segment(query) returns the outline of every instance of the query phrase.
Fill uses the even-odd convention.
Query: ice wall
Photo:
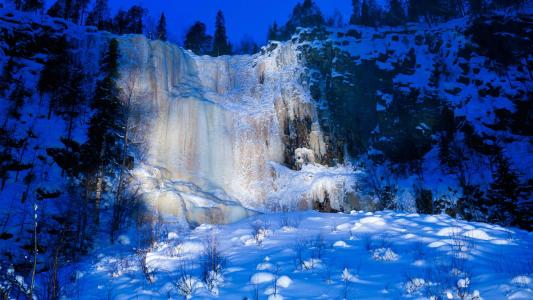
[[[199,57],[174,45],[159,41],[150,41],[143,37],[131,35],[120,38],[122,58],[122,87],[133,87],[135,103],[143,109],[136,121],[144,130],[142,139],[145,143],[141,156],[144,164],[161,170],[165,181],[188,181],[203,191],[221,194],[238,202],[248,208],[262,208],[271,196],[278,177],[269,162],[290,164],[296,148],[309,148],[318,164],[326,150],[315,109],[304,81],[300,82],[302,68],[298,61],[297,54],[291,44],[276,44],[276,48],[261,55],[247,56]]]

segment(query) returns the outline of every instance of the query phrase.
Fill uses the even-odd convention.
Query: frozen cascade
[[[230,222],[252,213],[252,209],[262,210],[268,207],[276,207],[268,202],[279,201],[276,181],[280,179],[280,170],[291,171],[281,165],[294,150],[290,143],[298,143],[297,147],[309,148],[317,162],[326,154],[326,146],[319,126],[315,107],[304,84],[299,82],[302,69],[298,63],[297,54],[290,44],[276,44],[277,48],[262,55],[246,56],[200,57],[169,43],[148,40],[142,36],[128,35],[120,38],[122,58],[122,87],[132,87],[135,109],[132,118],[137,123],[135,128],[144,128],[139,138],[143,143],[139,156],[142,162],[135,171],[136,179],[141,183],[147,199],[164,211],[185,217],[189,222],[200,223],[207,219],[205,215],[217,210],[216,222]],[[325,194],[330,197],[344,192],[335,188]],[[304,130],[294,130],[295,124],[311,124]],[[295,194],[295,201],[304,196]]]

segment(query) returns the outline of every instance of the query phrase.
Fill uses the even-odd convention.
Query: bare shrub
[[[148,266],[147,261],[147,255],[149,251],[147,250],[139,250],[138,249],[137,254],[139,261],[140,266],[144,276],[148,282],[149,283],[151,284],[155,282],[155,272],[156,270]]]
[[[204,250],[202,254],[202,278],[206,285],[209,290],[214,294],[218,294],[218,287],[223,281],[223,276],[222,272],[227,262],[226,258],[221,251],[220,246],[218,240],[214,231],[211,231],[204,242]]]
[[[322,259],[323,256],[327,246],[325,242],[322,234],[318,234],[315,238],[308,241],[307,244],[309,249],[311,249],[311,258],[320,259]]]
[[[183,297],[183,299],[188,299],[192,297],[196,292],[199,287],[199,282],[197,278],[193,274],[194,268],[194,264],[189,260],[185,260],[180,262],[176,278],[172,281],[177,293]]]
[[[294,257],[294,261],[296,269],[301,269],[304,263],[304,253],[307,247],[306,246],[304,242],[300,240],[297,240],[293,247]]]
[[[294,228],[298,228],[301,222],[301,219],[297,216],[291,215],[288,213],[283,213],[280,218],[280,227],[287,227]]]

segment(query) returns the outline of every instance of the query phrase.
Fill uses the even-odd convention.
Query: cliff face
[[[306,149],[307,162],[320,163],[327,154],[327,149],[318,120],[315,102],[311,100],[307,84],[303,79],[304,69],[298,59],[294,44],[273,44],[261,54],[250,56],[199,57],[174,45],[157,41],[151,41],[139,36],[127,36],[120,39],[122,58],[123,88],[132,90],[138,126],[145,129],[138,132],[138,138],[144,143],[139,152],[143,168],[155,168],[166,182],[185,181],[196,185],[200,190],[218,193],[217,200],[232,199],[249,208],[264,208],[271,199],[276,186],[277,174],[271,164],[284,164],[290,168],[296,168],[296,149]],[[294,203],[302,199],[303,195],[294,195]],[[329,194],[338,193],[332,190]]]
[[[362,26],[304,29],[292,39],[301,60],[306,67],[306,76],[314,102],[321,104],[318,111],[320,123],[333,157],[348,158],[364,166],[366,173],[362,194],[367,193],[380,202],[381,207],[408,209],[421,211],[424,194],[434,206],[425,211],[437,212],[446,211],[451,214],[483,221],[492,211],[505,210],[499,199],[507,198],[515,222],[530,218],[532,173],[530,169],[532,146],[531,118],[533,90],[531,71],[533,62],[530,25],[532,15],[526,11],[522,13],[509,13],[459,19],[435,25],[414,24],[393,28],[371,28]],[[514,186],[507,197],[497,193],[498,178],[514,176],[498,174],[498,166],[510,164],[520,183]],[[472,195],[472,187],[481,193]]]
[[[217,219],[229,214],[220,212],[238,208],[229,221],[251,213],[248,209],[320,208],[326,210],[393,208],[417,210],[416,201],[429,192],[436,212],[456,207],[465,193],[464,186],[475,186],[487,191],[493,180],[497,157],[506,156],[518,172],[520,183],[525,184],[531,181],[531,66],[531,32],[524,30],[531,21],[527,14],[456,20],[432,26],[414,23],[401,28],[372,28],[357,26],[303,29],[288,42],[272,42],[254,56],[199,57],[174,45],[134,35],[118,37],[122,56],[120,87],[131,103],[129,120],[135,159],[133,186],[141,186],[145,198],[175,215],[188,215],[192,208],[210,212],[217,208]],[[73,25],[57,19],[40,19],[31,15],[15,16],[5,12],[1,18],[3,63],[16,56],[20,76],[25,78],[27,88],[35,91],[39,73],[47,56],[47,47],[64,34],[69,41],[70,50],[85,71],[84,92],[89,100],[98,74],[100,56],[112,35]],[[30,114],[22,123],[8,122],[22,138],[32,127],[38,133],[26,147],[42,158],[34,163],[42,181],[34,187],[46,186],[50,190],[62,190],[65,180],[46,153],[46,148],[59,146],[66,122],[58,118],[47,120],[43,115],[44,100],[35,94],[25,107]],[[90,110],[86,102],[73,132],[76,140],[83,143]],[[20,198],[25,188],[15,184],[12,190],[16,198]],[[184,216],[199,222],[211,216]],[[22,155],[22,161],[29,164],[33,157]],[[361,172],[355,172],[345,164],[356,165]],[[44,134],[52,128],[53,134]]]

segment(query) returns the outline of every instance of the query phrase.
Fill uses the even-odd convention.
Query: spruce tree
[[[50,97],[48,114],[48,118],[51,118],[52,109],[57,103],[59,98],[64,92],[64,90],[60,88],[64,87],[65,73],[70,68],[68,60],[65,58],[69,57],[68,48],[68,43],[64,35],[58,38],[54,44],[54,49],[52,49],[48,59],[45,64],[41,72],[38,84],[38,89],[42,97],[47,93]]]
[[[285,25],[284,30],[283,37],[288,38],[295,33],[298,27],[311,27],[322,26],[326,24],[325,20],[322,13],[319,8],[313,0],[304,0],[304,3],[298,3],[294,8],[292,12],[291,16]]]
[[[96,0],[95,4],[93,8],[89,13],[86,21],[86,25],[93,26],[97,27],[99,30],[110,29],[108,23],[110,22],[109,17],[108,0]]]
[[[515,224],[517,215],[516,203],[518,202],[520,194],[520,183],[517,175],[511,168],[509,159],[504,156],[500,150],[496,157],[497,168],[493,173],[493,180],[488,191],[487,200],[489,221],[508,225]]]
[[[470,14],[477,15],[478,15],[484,12],[485,6],[484,0],[466,0],[468,1],[469,9]]]
[[[231,47],[227,37],[226,32],[225,22],[224,15],[220,9],[217,13],[215,25],[215,32],[214,36],[212,53],[214,56],[218,56],[231,54]]]
[[[144,27],[143,23],[143,19],[146,13],[146,10],[142,7],[137,5],[133,5],[127,12],[127,33],[138,34],[142,34],[143,32]]]
[[[7,62],[4,64],[1,76],[0,77],[0,96],[5,96],[7,93],[11,85],[14,81],[15,64],[14,60],[12,56],[10,56]]]
[[[8,115],[16,119],[20,119],[21,115],[20,111],[26,100],[28,98],[31,96],[31,92],[25,87],[24,82],[21,77],[14,81],[16,82],[13,90],[10,94],[8,98],[10,101],[10,106],[8,111]]]
[[[351,24],[355,25],[360,24],[361,5],[360,1],[362,0],[352,0],[352,13],[350,19],[350,24]]]
[[[278,25],[275,21],[268,29],[267,38],[268,41],[276,41],[280,39],[280,34]]]
[[[391,0],[390,3],[390,7],[389,11],[387,15],[386,21],[388,25],[396,26],[404,23],[406,18],[405,17],[405,13],[401,3],[400,0]]]
[[[27,11],[38,11],[43,9],[44,5],[44,1],[42,0],[25,0],[23,5],[22,6],[22,10]]]
[[[105,183],[104,177],[112,173],[115,165],[121,158],[120,136],[123,135],[124,111],[120,96],[120,90],[116,82],[119,77],[118,67],[119,51],[119,45],[117,39],[110,40],[108,49],[103,57],[101,71],[105,77],[97,83],[95,94],[91,104],[94,113],[90,120],[87,134],[88,138],[87,142],[82,146],[82,161],[84,162],[86,175],[88,182],[94,186],[90,189],[94,191],[93,201],[95,209],[94,216],[95,223],[99,223],[98,212]]]
[[[209,54],[210,50],[210,46],[212,41],[212,37],[206,34],[206,25],[198,20],[191,26],[186,35],[184,43],[184,47],[190,50],[199,55]]]
[[[380,24],[381,20],[381,12],[374,0],[363,0],[361,6],[361,13],[360,22],[362,25],[369,26],[377,26]]]
[[[158,23],[157,26],[157,37],[159,40],[166,41],[167,39],[167,30],[166,19],[164,13],[162,13]]]

